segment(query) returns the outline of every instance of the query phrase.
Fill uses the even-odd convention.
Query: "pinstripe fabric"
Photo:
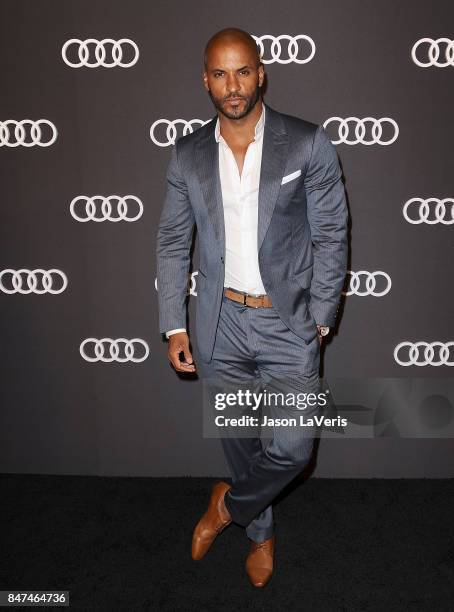
[[[223,296],[212,360],[208,364],[198,359],[197,348],[195,354],[199,374],[208,386],[215,381],[215,388],[230,392],[235,388],[235,383],[256,393],[264,389],[268,392],[280,392],[284,394],[316,393],[320,390],[319,369],[320,351],[317,337],[307,344],[284,324],[274,308],[252,308],[233,301]],[[263,449],[259,437],[236,437],[236,431],[222,431],[221,441],[232,477],[232,487],[224,500],[234,521],[246,528],[248,537],[258,542],[272,537],[274,522],[271,502],[276,496],[306,465],[311,455],[315,427],[274,427],[272,441]],[[269,413],[272,418],[298,417],[304,413],[290,405],[269,406]],[[319,412],[318,406],[303,410],[306,418]]]
[[[347,260],[347,208],[340,168],[335,150],[322,126],[274,111],[267,104],[259,192],[258,221],[258,261],[263,284],[283,322],[307,344],[316,337],[316,324],[334,325],[339,300],[346,272]],[[186,327],[186,303],[190,245],[195,223],[198,231],[200,257],[196,311],[196,336],[202,360],[209,362],[212,355],[223,292],[225,249],[224,220],[218,162],[218,149],[214,134],[215,121],[213,120],[193,133],[179,139],[172,151],[167,174],[167,189],[156,238],[157,278],[160,332]],[[298,171],[302,174],[295,179],[281,184],[283,178]]]
[[[322,126],[276,112],[266,105],[266,113],[258,201],[257,245],[260,275],[274,307],[253,309],[227,299],[224,295],[225,228],[218,160],[218,147],[214,135],[215,121],[178,140],[172,152],[167,175],[167,192],[158,228],[156,249],[160,332],[186,327],[186,301],[190,246],[194,225],[198,228],[200,262],[197,286],[195,356],[199,373],[202,377],[241,382],[252,377],[258,386],[265,383],[268,391],[315,392],[319,389],[319,348],[316,324],[333,325],[347,267],[347,206],[336,152]],[[259,438],[222,437],[223,448],[232,474],[233,486],[224,499],[234,521],[246,527],[249,537],[258,541],[269,538],[273,531],[272,500],[302,469],[311,454],[314,433],[311,428],[277,426],[271,443],[263,450]],[[276,405],[272,410],[279,412],[295,409]]]

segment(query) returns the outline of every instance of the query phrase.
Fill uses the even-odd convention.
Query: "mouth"
[[[235,98],[230,98],[226,100],[227,103],[232,104],[237,104],[242,101],[243,101],[243,98],[239,97],[233,97]]]

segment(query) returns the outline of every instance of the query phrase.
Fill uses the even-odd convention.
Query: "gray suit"
[[[186,327],[186,302],[193,228],[197,224],[200,256],[196,310],[196,365],[203,379],[219,379],[235,383],[251,382],[255,390],[265,382],[269,391],[287,389],[297,393],[319,390],[319,349],[316,324],[333,326],[347,267],[347,205],[336,151],[322,126],[275,111],[266,104],[266,110],[258,202],[258,263],[263,284],[273,307],[253,309],[224,297],[225,231],[217,145],[214,134],[215,120],[177,141],[172,153],[167,176],[167,191],[157,234],[157,273],[160,332]],[[234,484],[225,496],[225,503],[234,521],[246,527],[248,536],[259,542],[272,536],[273,530],[272,500],[301,470],[309,459],[315,432],[313,428],[275,427],[272,442],[263,451],[258,438],[223,437],[222,442]]]
[[[316,324],[334,326],[337,307],[346,273],[347,257],[347,209],[339,164],[335,149],[322,126],[275,111],[266,104],[266,112],[259,193],[258,222],[258,255],[260,272],[265,289],[286,325],[305,342],[309,342],[316,336]],[[223,292],[225,249],[224,220],[218,161],[218,145],[214,137],[215,119],[193,133],[179,139],[173,148],[167,176],[167,192],[157,235],[157,273],[160,332],[186,327],[186,300],[189,265],[189,252],[194,225],[197,224],[200,256],[196,310],[196,336],[201,358],[208,363],[211,359]],[[282,178],[300,170],[302,175],[281,185]]]

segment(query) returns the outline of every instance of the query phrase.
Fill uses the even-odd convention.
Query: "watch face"
[[[320,329],[320,333],[323,337],[324,336],[328,335],[329,331],[329,327],[321,327]]]

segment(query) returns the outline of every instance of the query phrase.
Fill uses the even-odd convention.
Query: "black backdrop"
[[[227,473],[219,441],[203,438],[201,424],[201,382],[179,379],[166,360],[166,346],[158,332],[157,296],[155,286],[154,239],[165,187],[165,173],[172,145],[159,147],[151,138],[150,127],[160,119],[208,120],[215,114],[202,84],[202,52],[205,42],[218,28],[238,26],[257,36],[308,36],[313,42],[314,56],[305,62],[312,47],[306,38],[288,50],[286,39],[272,61],[270,40],[263,42],[268,79],[267,102],[276,109],[325,125],[332,140],[355,139],[355,119],[349,122],[343,137],[332,118],[391,118],[397,127],[384,122],[382,140],[398,137],[386,146],[372,130],[374,121],[364,123],[363,144],[336,144],[344,174],[351,218],[349,271],[385,272],[377,277],[379,296],[354,294],[367,290],[365,274],[357,288],[347,287],[338,328],[323,354],[324,373],[340,378],[417,377],[452,381],[453,347],[446,349],[443,366],[397,364],[393,351],[400,342],[449,342],[453,340],[453,243],[452,202],[437,206],[437,201],[454,197],[452,108],[454,88],[454,54],[445,40],[431,46],[420,39],[453,39],[454,9],[451,2],[438,2],[435,10],[427,1],[385,2],[330,0],[322,3],[285,0],[278,2],[153,2],[16,0],[1,2],[0,106],[2,189],[0,281],[2,382],[0,468],[4,472],[129,475],[218,475]],[[453,475],[453,439],[384,438],[372,439],[321,439],[315,477],[440,477]],[[125,40],[113,54],[109,42],[97,49],[105,63],[122,61],[130,67],[76,67],[79,43],[64,46],[70,39]],[[129,353],[138,361],[97,361],[93,342],[80,347],[87,338],[137,339]],[[86,213],[83,198],[71,212],[70,203],[78,197],[101,196]],[[436,198],[425,207],[409,203],[407,221],[403,206],[413,198]],[[83,64],[97,62],[93,42],[81,56]],[[40,133],[29,124],[13,129],[22,120],[47,120]],[[115,196],[128,197],[119,214],[138,219],[111,221],[119,216]],[[102,198],[113,205],[103,221]],[[47,275],[7,270],[55,270]],[[152,134],[165,142],[162,124]],[[127,357],[120,342],[118,358]],[[189,312],[193,313],[195,295],[190,298]],[[53,132],[55,143],[45,146]],[[197,244],[193,270],[197,271]]]

